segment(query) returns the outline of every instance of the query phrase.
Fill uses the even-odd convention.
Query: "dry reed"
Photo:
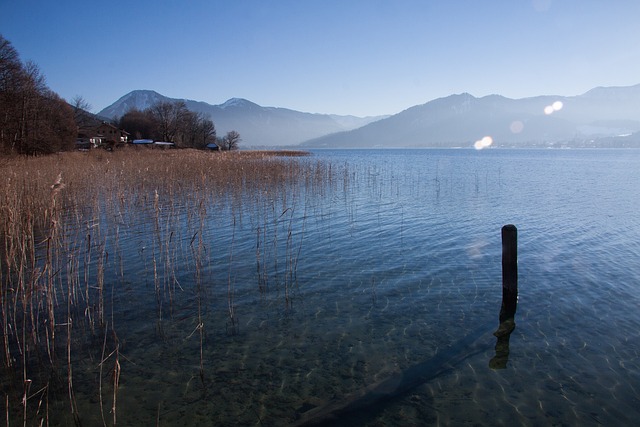
[[[200,376],[204,384],[205,305],[202,276],[203,259],[210,255],[202,236],[202,226],[207,220],[207,206],[227,207],[232,214],[234,231],[249,203],[255,203],[254,209],[272,212],[272,253],[267,253],[267,229],[271,221],[265,218],[256,228],[258,243],[256,251],[260,292],[267,291],[268,265],[273,265],[272,276],[284,280],[285,308],[291,308],[291,295],[302,239],[296,245],[293,230],[295,200],[287,200],[286,195],[292,187],[319,192],[331,181],[332,166],[310,159],[300,162],[292,158],[307,156],[305,152],[277,152],[271,151],[212,153],[190,150],[162,151],[128,148],[112,152],[68,153],[43,157],[5,159],[0,165],[5,179],[0,185],[0,320],[2,331],[2,358],[7,382],[17,386],[6,393],[8,421],[20,413],[24,424],[46,423],[49,419],[48,404],[42,409],[43,400],[61,396],[49,380],[57,371],[66,374],[66,393],[73,420],[79,424],[82,416],[76,401],[73,366],[83,355],[76,344],[88,335],[98,336],[98,348],[90,350],[100,355],[100,363],[96,366],[102,421],[106,423],[102,408],[102,365],[113,355],[111,423],[116,424],[116,402],[121,372],[121,346],[116,337],[114,313],[114,284],[104,280],[111,259],[115,272],[122,274],[126,261],[118,251],[121,231],[118,224],[138,214],[151,214],[154,223],[153,274],[159,321],[163,320],[166,301],[171,306],[175,292],[183,289],[176,276],[176,258],[182,256],[189,259],[195,274],[197,307],[196,321],[200,344]],[[227,288],[229,330],[233,335],[239,332],[238,315],[234,299],[234,283],[231,270],[234,260],[233,237],[228,253],[229,269]],[[285,271],[280,273],[278,263],[278,229],[282,220],[287,234]],[[185,248],[185,236],[175,236],[180,230],[175,225],[181,214],[191,226],[191,256]],[[276,199],[264,200],[269,194],[282,194],[282,206],[275,207]],[[177,213],[175,206],[180,206],[186,213]],[[104,216],[115,219],[105,223]],[[10,379],[17,371],[20,378]],[[59,342],[61,330],[65,339]]]

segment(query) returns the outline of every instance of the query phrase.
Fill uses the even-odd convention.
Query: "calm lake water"
[[[248,195],[241,206],[221,199],[194,214],[185,206],[162,206],[159,222],[137,211],[100,219],[109,256],[104,266],[108,316],[119,341],[120,384],[117,396],[118,425],[254,425],[275,426],[303,424],[394,426],[421,425],[634,425],[640,417],[640,151],[630,150],[369,150],[315,151],[312,157],[290,161],[330,161],[336,178],[321,188]],[[501,299],[501,226],[514,223],[518,228],[519,294],[516,327],[508,340],[495,347]],[[84,425],[102,424],[96,390],[100,353],[74,361],[74,379],[78,406]],[[51,419],[68,423],[68,402]],[[105,417],[111,421],[110,406],[105,399]]]

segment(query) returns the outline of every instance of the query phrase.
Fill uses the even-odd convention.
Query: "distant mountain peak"
[[[184,102],[190,111],[200,113],[209,118],[214,122],[218,135],[233,130],[237,131],[242,135],[243,146],[285,146],[297,144],[310,139],[333,133],[357,128],[376,120],[376,117],[365,118],[336,116],[324,114],[311,114],[282,108],[270,107],[263,107],[243,98],[232,98],[219,105],[212,105],[205,102],[186,99],[175,99],[166,97],[152,90],[135,90],[120,98],[117,102],[102,110],[99,114],[110,119],[118,119],[132,109],[143,111],[158,102],[172,102],[179,101]]]
[[[150,95],[163,96],[157,92],[158,91],[147,89],[138,89],[130,92],[128,95],[132,95],[133,94],[135,95],[146,94]]]
[[[117,102],[129,99],[138,100],[149,100],[162,99],[166,98],[166,97],[153,90],[133,90],[119,99]]]
[[[238,108],[255,107],[259,107],[258,105],[254,103],[243,98],[230,98],[222,104],[221,103],[220,108],[224,109],[231,108]]]
[[[142,111],[160,101],[166,101],[170,99],[152,90],[134,90],[119,98],[116,102],[99,112],[98,115],[112,119],[117,118],[122,116],[132,109],[136,109]]]

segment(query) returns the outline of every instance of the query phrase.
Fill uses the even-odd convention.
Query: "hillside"
[[[143,110],[158,102],[165,102],[184,101],[189,110],[202,113],[211,118],[215,125],[218,134],[222,135],[229,131],[234,130],[240,133],[243,147],[258,146],[287,146],[296,145],[304,141],[329,134],[354,129],[375,121],[381,117],[371,117],[363,118],[352,116],[344,116],[306,113],[283,108],[261,106],[245,99],[233,98],[220,105],[213,105],[203,102],[193,100],[168,98],[154,91],[146,90],[136,90],[122,97],[115,102],[98,113],[98,115],[110,118],[119,118],[132,108]]]
[[[466,93],[441,98],[410,108],[392,116],[350,131],[341,132],[313,139],[304,143],[303,147],[330,148],[370,147],[469,147],[485,136],[491,136],[496,146],[597,146],[604,140],[609,147],[613,141],[627,147],[630,142],[623,137],[640,131],[640,85],[628,87],[596,88],[582,95],[572,97],[546,96],[518,99],[512,99],[497,95],[492,95],[478,98]],[[559,102],[562,107],[545,114],[545,108]]]

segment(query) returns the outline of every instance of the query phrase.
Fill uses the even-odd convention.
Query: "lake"
[[[291,161],[327,161],[335,178],[321,185],[314,183],[280,191],[244,194],[241,204],[222,196],[195,211],[184,205],[154,207],[152,197],[136,211],[95,218],[102,231],[102,258],[94,251],[89,269],[104,269],[106,320],[118,336],[90,339],[74,364],[74,384],[78,410],[84,425],[101,424],[99,394],[106,419],[110,422],[112,372],[118,373],[117,422],[122,425],[359,425],[633,425],[640,417],[640,184],[640,150],[424,150],[315,150],[312,156]],[[517,226],[519,297],[514,330],[506,341],[495,338],[502,296],[501,229],[506,223]],[[51,402],[52,422],[70,423],[68,403]]]

